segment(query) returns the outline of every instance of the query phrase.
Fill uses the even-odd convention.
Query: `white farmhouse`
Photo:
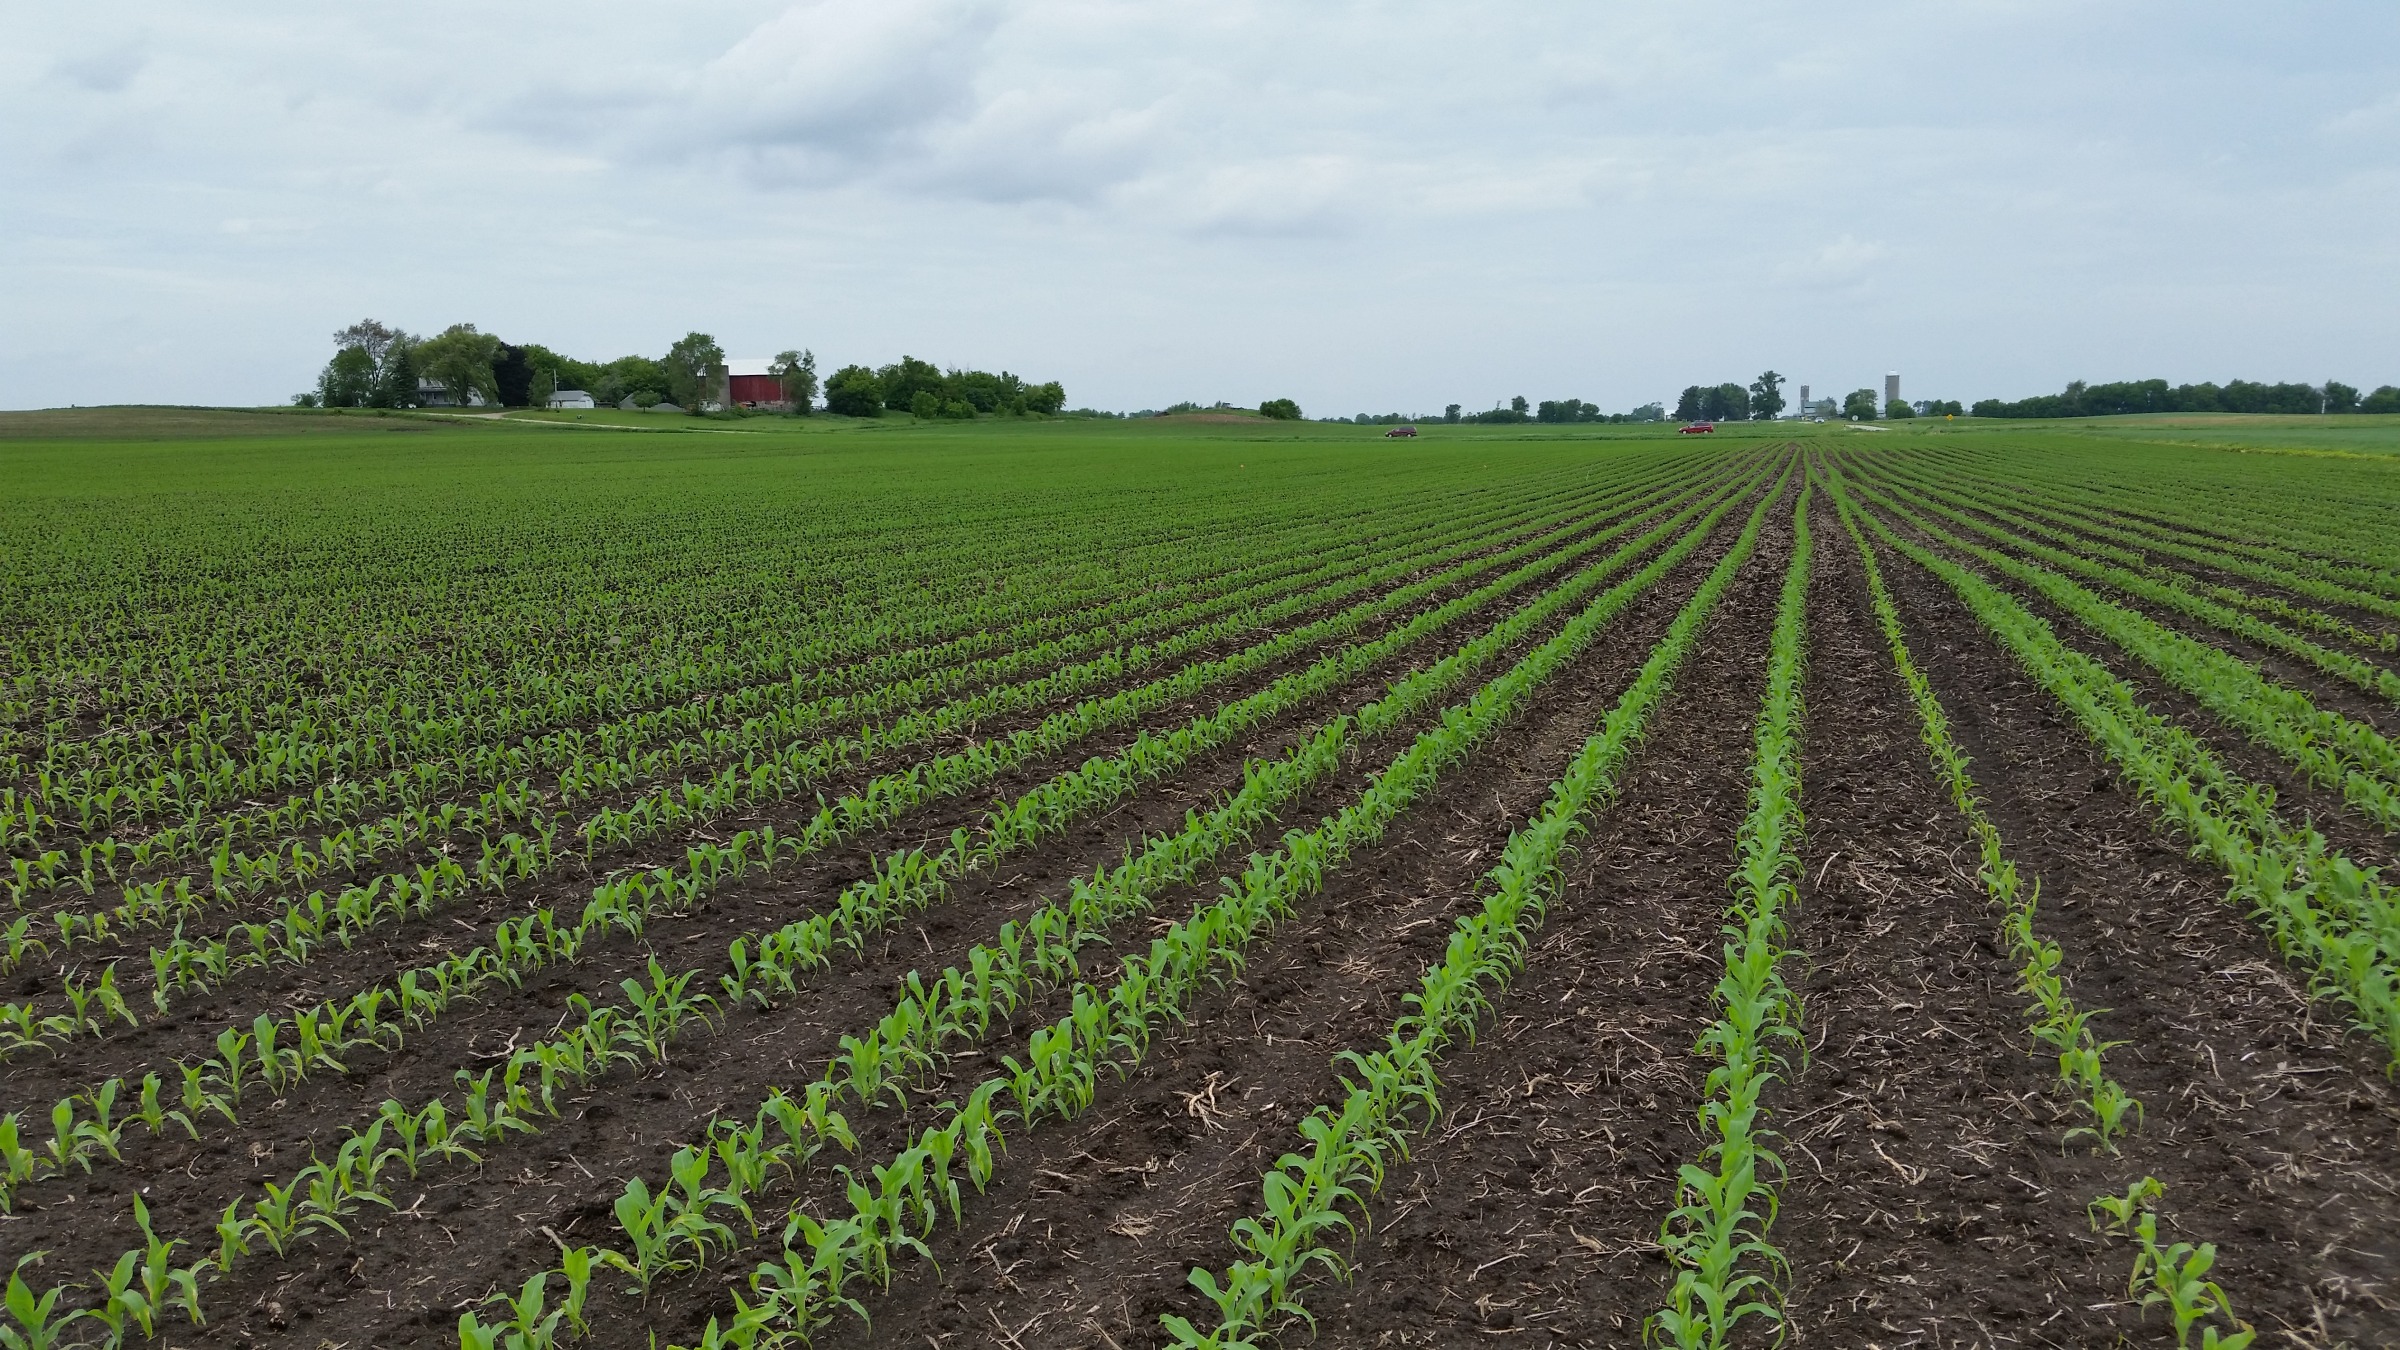
[[[421,376],[418,381],[418,405],[424,407],[447,407],[460,406],[452,396],[448,388],[438,381]],[[487,401],[480,391],[470,389],[465,406],[478,407],[487,406]]]

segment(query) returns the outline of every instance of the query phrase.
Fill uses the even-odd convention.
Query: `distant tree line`
[[[1674,416],[1676,420],[1684,422],[1770,420],[1780,415],[1787,403],[1780,389],[1786,378],[1769,369],[1747,386],[1732,381],[1712,386],[1689,385],[1679,397]]]
[[[843,367],[825,381],[826,411],[846,416],[873,417],[887,409],[908,412],[920,418],[965,420],[980,416],[1058,415],[1066,403],[1063,386],[1056,380],[1033,385],[1012,373],[954,369],[945,371],[928,362],[904,354],[899,361],[875,369],[861,364]]]
[[[542,406],[559,390],[583,390],[602,406],[675,407],[697,415],[720,395],[717,372],[725,363],[724,351],[712,336],[692,331],[658,357],[631,355],[603,363],[578,360],[536,344],[512,344],[462,323],[425,338],[369,318],[333,334],[336,351],[312,390],[293,399],[302,406],[337,408],[414,408],[425,403],[428,380],[453,404],[486,403],[506,408]],[[824,382],[825,410],[848,416],[880,416],[887,407],[927,418],[969,418],[986,415],[1057,415],[1064,406],[1064,388],[1056,381],[1032,385],[1010,372],[947,370],[905,355],[900,361],[880,368],[847,365]],[[770,366],[787,412],[804,416],[815,410],[820,387],[815,355],[805,349],[780,352]]]
[[[1459,404],[1448,404],[1439,419],[1404,419],[1409,421],[1434,420],[1454,424],[1501,424],[1636,423],[1664,420],[1664,407],[1658,403],[1645,404],[1628,412],[1604,413],[1592,402],[1576,398],[1544,400],[1536,404],[1519,395],[1486,411],[1464,412]],[[1368,418],[1363,414],[1353,421],[1366,422]],[[1376,421],[1401,420],[1394,416]]]
[[[2000,418],[2057,418],[2169,412],[2276,413],[2297,414],[2400,413],[2400,388],[2384,384],[2362,398],[2357,388],[2330,379],[2320,386],[2289,382],[2272,384],[2235,380],[2220,386],[2211,382],[2170,386],[2162,379],[2097,384],[2072,381],[2062,393],[2009,401],[1988,398],[1972,405],[1974,416]]]

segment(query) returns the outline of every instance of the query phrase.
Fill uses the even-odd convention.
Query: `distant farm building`
[[[587,410],[595,408],[596,404],[592,394],[582,390],[559,390],[552,393],[547,400],[547,407],[554,410]]]
[[[448,407],[461,406],[442,382],[420,376],[418,381],[417,398],[418,405],[424,407]],[[470,389],[464,406],[482,407],[487,405],[487,401],[480,391]]]
[[[782,408],[787,403],[780,379],[772,371],[772,358],[731,358],[726,363],[726,403],[733,406]]]

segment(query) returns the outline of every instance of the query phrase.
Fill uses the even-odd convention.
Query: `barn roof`
[[[773,358],[727,358],[726,363],[728,376],[767,376],[772,374]]]

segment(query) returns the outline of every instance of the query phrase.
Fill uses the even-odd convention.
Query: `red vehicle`
[[[1699,422],[1686,425],[1680,428],[1678,434],[1684,435],[1707,434],[1713,434],[1715,428],[1713,423],[1707,422]]]
[[[1414,426],[1403,425],[1392,428],[1384,433],[1385,438],[1414,438],[1418,436],[1418,431]]]

